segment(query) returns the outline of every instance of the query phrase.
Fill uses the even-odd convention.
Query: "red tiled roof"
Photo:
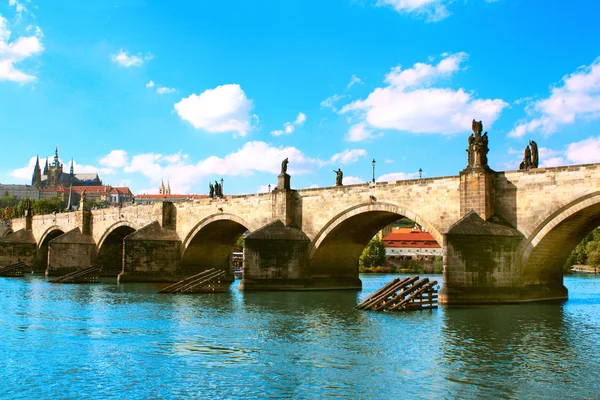
[[[438,244],[430,233],[419,230],[414,230],[411,228],[405,228],[401,229],[395,229],[383,239],[383,241],[386,247],[393,247],[434,248],[438,248],[442,247]]]

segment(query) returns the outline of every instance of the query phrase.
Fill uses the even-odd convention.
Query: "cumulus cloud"
[[[260,185],[257,191],[257,193],[267,193],[273,190],[277,187],[277,184],[272,183],[270,184],[264,185]]]
[[[391,173],[382,175],[377,178],[376,179],[377,182],[388,182],[402,180],[414,179],[419,177],[419,173],[417,172],[406,173],[404,172],[394,172],[396,173]]]
[[[516,127],[508,133],[510,137],[521,137],[528,133],[539,132],[547,135],[556,132],[561,125],[569,125],[581,119],[600,119],[600,56],[591,65],[582,67],[575,72],[563,77],[561,82],[551,89],[550,96],[544,99],[528,102],[526,109],[531,118],[520,121]]]
[[[129,53],[121,49],[119,53],[112,55],[112,61],[124,67],[138,67],[142,65],[145,59],[140,54],[136,55],[129,55]]]
[[[366,150],[362,149],[347,149],[340,153],[334,154],[329,160],[331,164],[344,164],[353,163],[367,154]]]
[[[359,124],[354,125],[350,130],[347,137],[350,141],[364,140],[372,137],[372,129],[390,129],[415,133],[455,134],[469,129],[472,119],[484,120],[488,128],[496,121],[502,111],[508,104],[500,99],[476,99],[473,94],[461,88],[457,90],[448,88],[430,87],[438,81],[449,78],[460,69],[462,63],[467,59],[468,55],[462,52],[453,54],[443,54],[442,59],[438,64],[416,63],[410,68],[404,70],[399,66],[392,69],[385,77],[386,86],[377,88],[364,100],[357,100],[343,107],[339,113],[350,113],[360,120]]]
[[[360,123],[352,126],[349,130],[346,137],[348,141],[356,142],[374,138],[383,135],[381,134],[374,134],[372,129],[368,127],[366,123]]]
[[[442,20],[450,15],[446,5],[451,0],[377,0],[376,5],[379,6],[389,6],[399,13],[408,14],[412,14],[425,17],[427,22],[437,22]]]
[[[566,158],[573,163],[580,164],[595,163],[600,162],[600,137],[590,137],[590,138],[577,142],[572,143],[568,145],[565,154]]]
[[[110,167],[118,168],[123,167],[127,165],[128,159],[127,152],[123,150],[114,150],[104,157],[99,160],[100,164]]]
[[[151,79],[146,85],[147,88],[151,88],[155,86],[155,84]]]
[[[11,42],[10,40],[12,32],[9,30],[7,19],[0,15],[0,80],[12,81],[23,83],[34,81],[37,77],[19,70],[15,65],[43,51],[41,40],[43,35],[39,27],[36,26],[35,35],[31,36],[23,36]]]
[[[343,184],[346,185],[361,184],[366,182],[362,179],[358,177],[352,176],[346,176],[348,177],[343,177]]]
[[[195,129],[202,129],[210,133],[233,132],[241,136],[245,136],[251,129],[251,117],[250,112],[253,107],[253,101],[247,98],[245,93],[238,84],[227,84],[211,89],[206,90],[199,95],[193,94],[186,98],[182,98],[174,107],[180,117],[184,120],[188,121]]]
[[[294,122],[288,122],[284,123],[284,129],[275,130],[271,131],[271,135],[276,136],[287,135],[292,134],[295,130],[296,126],[300,126],[305,122],[307,118],[305,114],[301,111],[297,116]]]

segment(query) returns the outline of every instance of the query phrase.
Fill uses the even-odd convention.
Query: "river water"
[[[354,310],[357,302],[392,279],[393,275],[362,275],[364,291],[241,293],[233,287],[229,293],[189,295],[156,294],[157,287],[149,284],[119,284],[64,285],[48,283],[43,277],[0,278],[0,398],[55,398],[70,399],[93,398],[252,398],[261,397],[306,398],[455,398],[459,399],[492,398],[600,398],[600,276],[574,276],[565,278],[570,298],[567,302],[501,306],[457,307],[407,313],[379,313]]]

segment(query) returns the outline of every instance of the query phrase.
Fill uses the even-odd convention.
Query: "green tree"
[[[360,257],[359,262],[359,266],[363,268],[371,268],[385,265],[386,261],[385,250],[385,244],[380,240],[374,237],[368,244],[363,251]]]
[[[42,199],[33,202],[33,208],[34,214],[40,215],[43,214],[50,214],[56,212],[56,213],[60,212],[64,207],[63,200],[58,197],[50,197]]]

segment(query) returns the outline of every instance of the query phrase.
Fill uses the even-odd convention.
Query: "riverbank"
[[[574,273],[585,273],[596,274],[600,274],[600,268],[587,265],[574,265],[570,267],[570,271]]]

